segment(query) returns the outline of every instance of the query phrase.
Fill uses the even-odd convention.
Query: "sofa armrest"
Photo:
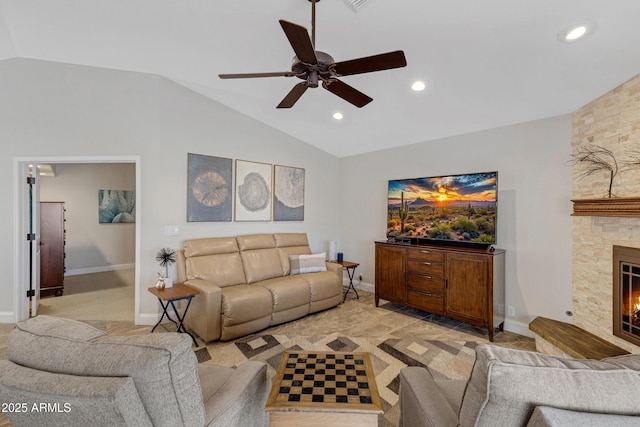
[[[340,283],[342,286],[343,278],[343,265],[332,262],[325,262],[326,267],[328,271],[332,271],[337,274],[340,279]]]
[[[230,426],[268,426],[268,415],[264,407],[270,387],[270,382],[267,378],[267,366],[265,362],[248,361],[234,368],[231,375],[218,375],[216,369],[228,369],[202,363],[199,367],[199,373],[202,387],[206,418],[206,426],[212,427],[217,426],[221,427]],[[220,381],[224,381],[223,384],[215,384]]]
[[[458,417],[431,375],[426,369],[419,367],[407,367],[400,370],[400,389],[399,393],[400,405],[400,427],[420,426],[439,427],[458,427]]]
[[[53,373],[24,367],[7,360],[0,360],[0,402],[15,405],[7,407],[6,414],[14,425],[41,425],[54,426],[91,425],[128,426],[152,426],[151,421],[136,390],[133,380],[129,377],[90,377]]]
[[[186,314],[185,324],[201,338],[206,342],[219,339],[221,335],[221,326],[222,318],[221,314],[222,306],[222,292],[221,288],[212,282],[201,279],[193,279],[184,282],[184,284],[197,289],[200,293],[194,297]]]
[[[640,417],[638,416],[612,414],[592,413],[562,409],[545,406],[538,406],[535,409],[526,427],[562,427],[571,425],[576,426],[605,427],[609,427],[613,426],[620,427],[630,427],[640,425]]]

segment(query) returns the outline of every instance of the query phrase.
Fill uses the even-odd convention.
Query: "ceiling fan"
[[[403,67],[407,64],[403,51],[395,51],[336,63],[332,57],[327,53],[315,50],[315,15],[316,3],[321,0],[309,0],[312,4],[312,26],[311,39],[306,28],[297,24],[284,20],[279,21],[295,53],[291,71],[280,72],[230,74],[218,74],[221,79],[253,78],[260,77],[297,77],[305,81],[295,85],[276,108],[291,108],[309,87],[318,87],[320,81],[325,89],[359,108],[371,102],[372,98],[341,81],[338,77]]]

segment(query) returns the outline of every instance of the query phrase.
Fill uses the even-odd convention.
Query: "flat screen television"
[[[448,244],[457,246],[478,247],[486,248],[496,243],[497,195],[497,182],[498,172],[488,172],[392,180],[388,181],[388,199],[387,238],[391,240],[409,241],[416,243]]]

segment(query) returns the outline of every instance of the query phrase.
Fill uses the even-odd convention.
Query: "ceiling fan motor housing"
[[[335,64],[333,57],[326,53],[319,51],[314,51],[317,59],[317,64],[310,64],[299,60],[297,56],[294,56],[291,69],[296,75],[300,79],[308,81],[310,87],[318,87],[318,77],[322,79],[328,79],[334,75],[331,69],[331,65]]]

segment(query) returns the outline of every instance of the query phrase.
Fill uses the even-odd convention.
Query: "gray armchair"
[[[469,381],[445,380],[437,381],[425,368],[409,367],[400,371],[400,396],[401,426],[466,427],[500,427],[557,427],[569,425],[610,426],[639,426],[640,420],[640,354],[620,356],[601,360],[580,360],[547,355],[534,352],[503,348],[491,345],[481,345],[476,348],[476,359]]]
[[[42,315],[17,324],[10,335],[7,353],[9,360],[0,360],[0,402],[15,403],[6,414],[15,426],[60,426],[81,425],[104,426],[265,426],[269,423],[264,407],[269,388],[266,372],[266,364],[259,362],[246,362],[235,369],[207,364],[198,364],[188,334],[164,333],[124,336],[113,336],[81,322]]]

